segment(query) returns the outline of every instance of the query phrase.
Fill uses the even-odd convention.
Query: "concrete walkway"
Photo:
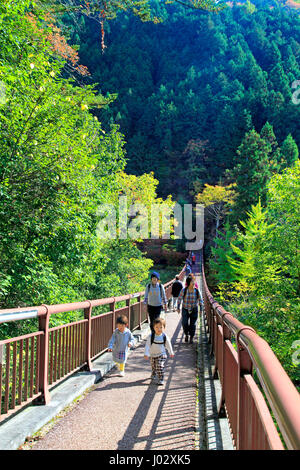
[[[59,422],[40,440],[33,446],[33,450],[84,450],[161,450],[166,449],[195,450],[196,432],[196,343],[191,345],[183,342],[183,335],[179,313],[168,312],[166,316],[167,327],[166,332],[170,337],[174,347],[175,357],[167,360],[165,372],[165,386],[160,386],[150,383],[150,363],[144,359],[144,343],[137,347],[128,359],[125,377],[119,377],[115,368],[105,376],[76,407]]]

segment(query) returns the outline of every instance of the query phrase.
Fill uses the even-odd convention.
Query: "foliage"
[[[238,219],[243,219],[252,204],[256,204],[259,197],[264,205],[266,201],[267,186],[273,174],[281,172],[288,166],[292,166],[298,160],[298,148],[294,140],[290,134],[286,137],[280,149],[272,127],[267,121],[261,130],[260,134],[253,129],[246,134],[237,152],[235,160],[235,166],[232,170],[227,172],[231,179],[235,181],[237,194],[233,208],[232,218],[235,222]]]
[[[133,180],[123,172],[126,161],[123,136],[113,122],[105,131],[94,112],[107,105],[112,100],[98,93],[92,85],[79,85],[71,78],[65,75],[65,57],[53,50],[53,42],[49,41],[50,26],[45,27],[43,16],[39,18],[36,10],[34,18],[28,15],[30,2],[25,0],[0,3],[0,78],[5,90],[5,96],[0,105],[0,304],[1,308],[31,305],[62,303],[98,298],[141,290],[153,261],[145,258],[132,239],[100,240],[97,235],[97,209],[103,203],[116,200],[121,188]],[[156,203],[155,188],[157,184],[151,175],[135,178],[135,191],[149,202]],[[24,331],[34,326],[31,322],[24,322],[20,330],[19,325],[1,325],[1,336]],[[61,315],[53,318],[54,325],[77,317],[76,313]]]
[[[234,185],[223,186],[219,185],[212,186],[205,183],[203,191],[195,196],[195,200],[197,204],[202,204],[205,208],[210,217],[215,221],[216,227],[216,238],[218,238],[218,232],[220,224],[224,218],[228,213],[234,201],[235,195]]]
[[[266,142],[266,151],[270,150],[267,168],[258,175],[262,183],[267,182],[274,171],[281,171],[293,161],[297,152],[284,150],[293,157],[283,158],[283,143],[290,134],[296,146],[300,146],[299,121],[300,107],[292,103],[292,82],[299,79],[299,15],[278,6],[272,10],[262,2],[254,1],[256,11],[237,2],[217,14],[193,10],[179,5],[153,1],[156,16],[164,19],[162,23],[141,22],[128,12],[120,15],[112,22],[105,22],[106,49],[103,55],[100,45],[100,33],[98,25],[85,18],[77,22],[65,19],[70,35],[70,42],[79,46],[80,62],[86,65],[101,94],[118,93],[118,97],[110,107],[95,112],[106,130],[115,118],[126,136],[127,172],[138,175],[152,171],[159,181],[158,194],[162,197],[172,194],[174,199],[186,198],[190,202],[195,194],[194,183],[200,189],[204,184],[215,185],[224,180],[226,169],[233,169],[239,162],[234,159],[245,135],[253,130],[260,134],[266,123],[272,126],[278,146],[281,150],[280,158],[272,163],[272,145]],[[257,199],[250,198],[242,210],[250,210],[251,205],[257,203],[259,193],[264,203],[265,189],[259,188],[258,195],[253,185],[250,189]],[[253,135],[252,146],[256,145]],[[244,145],[243,154],[248,152]]]
[[[233,250],[231,246],[232,241],[236,238],[235,233],[231,228],[228,219],[224,225],[223,231],[219,231],[215,239],[215,246],[211,248],[211,257],[209,261],[210,274],[218,284],[218,289],[219,295],[225,284],[232,282],[237,280],[237,277],[231,265],[228,260],[229,257],[233,258],[234,256]]]
[[[250,325],[268,342],[284,367],[296,384],[300,385],[300,375],[299,366],[293,360],[293,346],[299,338],[300,332],[299,288],[300,284],[299,269],[299,230],[300,214],[299,207],[300,185],[300,164],[298,160],[292,167],[285,170],[280,174],[275,174],[267,185],[266,206],[264,210],[260,202],[248,213],[247,221],[240,221],[244,230],[233,234],[230,230],[226,237],[231,238],[231,255],[228,246],[228,240],[225,246],[227,253],[226,257],[232,270],[227,277],[224,273],[225,269],[223,263],[220,268],[215,264],[217,279],[224,282],[218,286],[218,297],[228,310],[237,316],[241,321]],[[234,275],[230,278],[232,271]]]

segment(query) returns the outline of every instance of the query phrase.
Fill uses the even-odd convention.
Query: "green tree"
[[[230,226],[229,221],[225,222],[223,230],[219,232],[218,236],[214,239],[215,245],[211,249],[211,256],[209,264],[211,273],[218,284],[218,288],[220,288],[219,284],[224,283],[227,285],[237,280],[237,276],[228,260],[230,256],[231,260],[234,255],[231,246],[232,241],[235,236],[235,232]]]
[[[235,219],[243,219],[246,212],[252,205],[257,203],[259,196],[264,204],[266,196],[266,185],[272,174],[272,168],[270,162],[270,155],[272,151],[271,144],[260,136],[255,130],[250,130],[245,136],[237,151],[236,160],[236,164],[231,174],[236,181],[236,190],[237,192],[236,203],[233,209]]]
[[[281,147],[282,167],[282,168],[289,167],[293,166],[296,162],[298,160],[299,154],[298,146],[297,145],[291,134],[289,134],[284,141]]]

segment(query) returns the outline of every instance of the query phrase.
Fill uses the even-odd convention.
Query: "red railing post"
[[[112,313],[112,329],[111,333],[113,334],[115,327],[115,299],[114,300],[111,304],[110,302],[110,310]]]
[[[138,298],[139,306],[139,328],[141,331],[142,325],[142,298],[140,294]]]
[[[226,341],[230,340],[231,338],[231,332],[227,325],[225,324],[223,319],[227,315],[232,315],[228,312],[227,312],[223,314],[222,315],[222,319],[221,319],[223,335],[222,352],[222,363],[223,379],[221,396],[218,411],[218,416],[222,418],[226,416],[225,409],[225,404],[226,390],[228,385],[227,382],[227,374],[226,368],[225,353]]]
[[[49,309],[47,305],[43,305],[46,309],[46,314],[39,316],[39,330],[44,332],[43,333],[40,338],[40,355],[38,367],[39,367],[39,391],[41,392],[41,396],[37,400],[41,402],[46,405],[50,402],[51,398],[50,397],[48,380],[49,346],[49,320],[50,314]]]
[[[131,325],[130,324],[130,296],[126,301],[127,313],[128,321],[129,329]]]
[[[92,331],[92,306],[90,301],[86,301],[89,302],[89,307],[85,308],[84,311],[84,318],[89,321],[87,321],[85,343],[85,363],[86,361],[85,368],[89,371],[93,370],[92,369],[91,356],[91,351]]]
[[[242,436],[243,422],[245,421],[245,417],[242,412],[243,408],[243,402],[244,398],[242,394],[242,382],[244,379],[244,375],[248,374],[252,375],[253,370],[253,366],[251,358],[246,348],[240,343],[239,338],[242,331],[246,330],[250,330],[256,332],[250,327],[243,327],[237,332],[236,339],[237,346],[238,352],[238,389],[237,412],[237,450],[242,450],[243,446],[243,434]]]

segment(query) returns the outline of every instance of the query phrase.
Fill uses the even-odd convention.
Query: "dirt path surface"
[[[181,316],[176,312],[168,312],[166,316],[167,327],[166,332],[171,339],[175,354],[174,359],[167,358],[165,372],[165,385],[158,386],[150,382],[150,363],[144,359],[144,342],[138,346],[129,357],[126,367],[125,377],[119,377],[116,368],[107,374],[102,381],[95,385],[89,394],[74,407],[70,412],[54,425],[52,429],[32,447],[32,450],[159,450],[165,449],[190,450],[195,449],[196,403],[196,375],[197,341],[193,344],[185,343],[181,323]]]

